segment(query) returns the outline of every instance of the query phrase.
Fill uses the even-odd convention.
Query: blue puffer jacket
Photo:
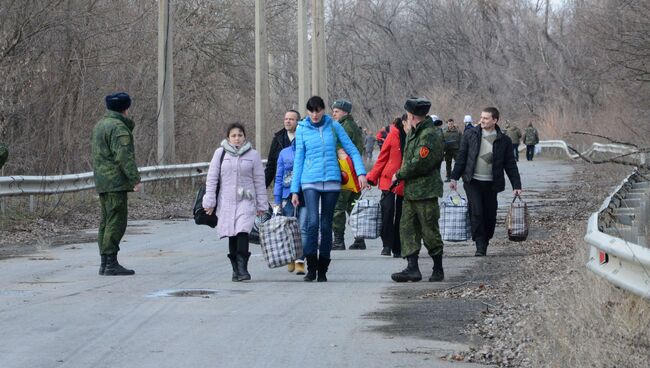
[[[288,147],[281,150],[277,161],[274,191],[275,204],[281,204],[283,199],[289,198],[290,193],[290,188],[292,180],[294,159],[295,155],[295,139],[290,147]]]
[[[322,125],[318,127],[314,125],[309,117],[299,122],[296,132],[296,147],[291,188],[291,193],[298,193],[302,184],[332,181],[341,182],[341,174],[336,151],[337,140],[352,159],[357,175],[365,175],[366,171],[360,154],[342,126],[328,115],[324,115],[322,119]],[[336,131],[337,138],[333,137]]]

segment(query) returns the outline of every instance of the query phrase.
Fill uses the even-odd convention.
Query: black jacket
[[[505,171],[512,185],[513,189],[521,189],[521,181],[512,146],[512,141],[507,135],[503,134],[497,124],[496,128],[497,137],[493,144],[493,159],[492,166],[493,182],[492,187],[495,192],[502,192],[505,188],[504,170]],[[461,146],[456,158],[455,165],[451,175],[451,179],[458,180],[462,176],[464,182],[469,183],[473,177],[482,139],[482,130],[479,126],[470,129],[466,129],[461,140]]]
[[[275,133],[274,137],[271,144],[268,156],[268,160],[265,169],[265,179],[266,187],[268,188],[274,180],[276,173],[277,161],[281,150],[287,147],[291,146],[292,141],[290,140],[286,129],[283,128],[279,131]]]

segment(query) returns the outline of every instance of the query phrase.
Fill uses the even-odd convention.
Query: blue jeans
[[[306,189],[304,193],[305,202],[307,210],[307,232],[303,246],[303,251],[306,256],[318,254],[319,252],[320,258],[329,259],[332,245],[332,225],[335,206],[338,200],[339,192],[322,192],[312,189]],[[318,243],[319,229],[320,231],[320,247]],[[319,204],[320,206],[320,215],[319,212]]]
[[[517,162],[519,159],[519,149],[518,151],[519,144],[514,144],[514,143],[512,144],[514,156]]]
[[[301,235],[301,238],[303,242],[307,239],[307,208],[303,205],[304,206],[299,206],[297,212],[297,216],[299,223]],[[294,217],[294,207],[290,200],[289,200],[283,208],[282,211],[282,215],[289,217]],[[304,254],[300,259],[304,261]]]

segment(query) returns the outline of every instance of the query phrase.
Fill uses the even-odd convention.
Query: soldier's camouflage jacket
[[[109,110],[95,126],[92,133],[92,162],[97,193],[132,191],[135,185],[141,181],[135,159],[133,136],[132,132],[135,124],[131,119],[117,112]]]
[[[440,168],[443,157],[444,144],[442,136],[434,125],[431,118],[429,116],[407,135],[407,141],[404,150],[402,164],[396,175],[398,180],[404,180],[405,185],[404,196],[405,200],[417,200],[441,197],[443,193],[443,186],[440,174]]]
[[[339,122],[342,126],[355,146],[358,150],[361,155],[363,155],[365,148],[363,142],[363,136],[361,130],[354,120],[351,114],[346,114]],[[337,144],[337,148],[343,147],[339,144]]]

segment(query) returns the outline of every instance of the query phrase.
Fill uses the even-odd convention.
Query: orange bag
[[[358,179],[352,160],[343,150],[339,150],[337,154],[338,156],[338,160],[341,172],[341,189],[350,191],[356,193],[360,192],[360,187]]]

